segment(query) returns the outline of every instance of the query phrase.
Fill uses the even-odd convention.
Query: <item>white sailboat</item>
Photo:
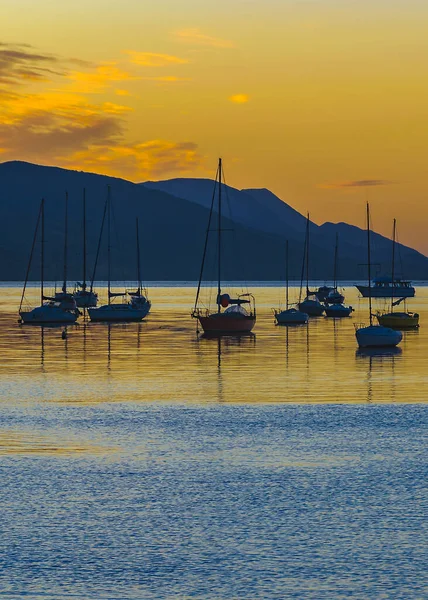
[[[278,325],[306,324],[308,321],[308,314],[301,311],[293,307],[289,307],[289,244],[287,239],[286,244],[286,306],[285,310],[274,310],[275,319]]]
[[[89,308],[88,311],[91,321],[96,322],[125,322],[140,321],[146,317],[150,310],[151,304],[147,297],[147,293],[143,288],[141,280],[140,263],[139,232],[138,219],[136,223],[137,261],[137,267],[138,289],[134,292],[125,291],[123,292],[111,292],[111,200],[110,187],[109,185],[107,200],[107,218],[108,222],[107,227],[108,246],[107,250],[108,254],[108,304],[95,308]],[[130,301],[119,303],[114,303],[111,299],[130,296]]]
[[[369,326],[359,325],[355,325],[355,331],[357,342],[360,348],[375,347],[392,347],[396,346],[401,342],[402,338],[401,332],[381,325],[374,325],[373,322],[371,288],[371,262],[370,239],[370,212],[369,205],[367,202],[367,238],[368,260],[368,287],[369,291],[368,295],[369,301]]]
[[[68,294],[66,289],[67,251],[67,195],[66,198],[66,229],[64,251],[64,283],[62,291],[51,297],[44,295],[44,251],[45,241],[44,208],[44,198],[41,202],[38,216],[25,280],[20,303],[19,312],[21,321],[26,324],[68,324],[73,323],[77,320],[79,313],[72,294]],[[40,258],[41,262],[40,283],[40,295],[41,303],[39,307],[24,309],[23,306],[28,279],[35,247],[38,235],[39,226],[41,230],[41,251]]]
[[[86,265],[86,191],[84,187],[83,194],[83,262],[82,281],[76,283],[74,294],[73,294],[78,308],[83,308],[96,307],[98,300],[98,294],[93,291],[93,286],[92,282],[89,290],[88,288],[86,278],[86,274],[87,270]]]

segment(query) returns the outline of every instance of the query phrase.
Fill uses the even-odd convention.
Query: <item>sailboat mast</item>
[[[334,290],[337,290],[337,267],[338,247],[338,235],[336,231],[335,251],[334,258],[334,269],[333,282]]]
[[[110,208],[111,200],[111,190],[110,185],[108,185],[107,206],[107,218],[108,220],[107,225],[108,233],[107,231],[108,243],[107,251],[108,259],[108,303],[110,306],[111,300],[110,294],[111,292],[111,206]]]
[[[19,309],[19,313],[21,311],[24,300],[26,289],[28,282],[29,274],[33,257],[35,247],[37,239],[43,204],[44,200],[42,198],[40,205],[35,229],[32,244],[29,261],[28,262],[25,279],[23,288],[21,298]]]
[[[218,208],[218,284],[217,299],[218,313],[222,312],[221,311],[221,303],[220,299],[221,291],[221,187],[222,165],[222,160],[223,159],[219,158],[218,173],[219,171],[219,185]]]
[[[83,274],[82,289],[86,291],[86,188],[83,188]]]
[[[67,258],[68,236],[68,193],[66,190],[65,195],[65,220],[64,227],[65,225],[64,240],[64,266],[63,283],[62,290],[64,294],[67,292]]]
[[[286,244],[286,310],[288,310],[289,306],[289,243],[287,239]]]
[[[137,274],[138,288],[138,292],[141,293],[142,284],[141,279],[140,253],[139,234],[139,225],[138,216],[136,219],[136,236],[137,258]]]
[[[393,312],[394,304],[394,287],[395,265],[395,254],[396,232],[396,220],[394,217],[393,224],[393,230],[392,253],[392,257],[391,280],[391,284],[392,288],[391,293],[391,312]]]
[[[306,294],[308,297],[309,293],[309,220],[310,216],[308,211],[307,215],[306,236]]]
[[[41,210],[41,267],[41,271],[40,275],[41,279],[41,306],[43,305],[44,295],[44,252],[45,236],[44,213],[44,199],[42,199]]]
[[[368,288],[369,310],[369,314],[370,326],[373,326],[372,309],[371,283],[371,259],[370,236],[370,210],[368,201],[366,206],[367,214],[367,244],[368,256],[367,254],[368,262]]]

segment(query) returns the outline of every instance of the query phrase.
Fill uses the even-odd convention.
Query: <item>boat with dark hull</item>
[[[419,314],[412,312],[406,310],[406,297],[401,297],[395,300],[394,299],[395,287],[391,286],[390,312],[381,312],[379,311],[375,314],[379,324],[388,327],[395,329],[414,329],[419,327]],[[392,257],[391,278],[394,282],[395,260],[396,230],[396,219],[393,219],[393,226],[392,249]],[[396,311],[393,309],[402,302],[404,302],[405,311]]]
[[[80,314],[75,301],[73,295],[67,292],[67,229],[68,207],[68,196],[66,192],[65,213],[64,267],[64,280],[61,292],[57,292],[52,296],[45,295],[44,290],[44,260],[45,238],[44,213],[44,198],[41,202],[37,221],[28,265],[19,308],[20,321],[25,324],[40,325],[65,325],[75,323]],[[26,289],[32,261],[38,235],[39,227],[41,231],[40,250],[40,306],[34,308],[28,307],[27,309],[23,307]]]
[[[86,265],[86,196],[86,191],[84,188],[83,193],[83,260],[82,281],[75,284],[74,296],[77,307],[85,309],[89,308],[96,307],[98,302],[98,294],[93,291],[93,283],[92,281],[89,290],[87,285],[86,274],[87,270]]]
[[[256,311],[254,295],[247,293],[243,293],[234,297],[223,291],[222,286],[222,180],[223,173],[222,159],[220,158],[218,164],[211,205],[198,285],[192,317],[197,319],[206,335],[227,335],[250,334],[256,322]],[[216,197],[217,197],[217,284],[216,309],[203,308],[199,306],[200,295],[208,244]]]
[[[367,264],[368,272],[368,286],[369,292],[368,296],[369,322],[369,327],[362,324],[355,324],[355,334],[359,348],[376,348],[395,347],[401,342],[402,338],[401,332],[380,324],[376,326],[373,322],[372,305],[372,298],[370,293],[371,285],[371,262],[370,239],[370,212],[369,205],[367,202],[367,252],[368,260]]]
[[[310,217],[308,212],[307,216],[306,225],[304,255],[303,259],[300,289],[300,296],[298,306],[299,311],[308,315],[309,316],[322,316],[324,312],[324,307],[318,299],[315,291],[311,291],[309,287],[309,270],[310,266],[309,259],[309,250],[310,246],[309,239],[309,235]],[[302,294],[304,275],[306,269],[306,296],[302,301]]]
[[[369,292],[372,298],[390,298],[393,296],[396,298],[410,298],[415,296],[415,288],[411,285],[411,281],[399,278],[383,277],[378,277],[373,280],[373,284],[370,288],[368,285],[356,285],[356,287],[363,297],[369,297]]]

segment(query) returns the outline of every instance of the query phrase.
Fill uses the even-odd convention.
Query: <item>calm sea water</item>
[[[421,329],[405,333],[401,348],[394,352],[358,352],[352,323],[366,320],[366,304],[349,288],[346,299],[357,309],[353,318],[335,322],[324,318],[311,320],[308,327],[276,328],[270,309],[277,306],[284,292],[276,287],[257,288],[258,320],[252,337],[212,340],[198,337],[190,317],[194,288],[152,288],[153,311],[145,323],[124,325],[81,324],[70,328],[64,341],[58,328],[22,327],[17,322],[18,288],[1,288],[0,301],[0,597],[42,599],[245,599],[428,598],[427,553],[427,474],[428,288],[420,288],[410,307],[421,314]]]

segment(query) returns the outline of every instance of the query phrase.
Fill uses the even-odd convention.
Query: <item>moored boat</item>
[[[289,306],[289,244],[287,239],[286,244],[286,305],[285,310],[274,309],[275,320],[278,325],[283,325],[306,324],[308,321],[308,315],[301,311]]]
[[[402,338],[401,332],[382,325],[373,325],[372,302],[372,298],[370,293],[371,285],[371,262],[370,239],[370,210],[368,202],[367,204],[367,252],[368,260],[367,264],[368,272],[368,286],[369,292],[368,296],[369,302],[369,327],[362,324],[355,325],[355,334],[359,348],[381,347],[391,347],[396,346],[401,342]]]
[[[346,306],[343,304],[334,304],[330,305],[325,305],[325,312],[327,317],[340,318],[347,317],[351,316],[351,315],[354,310],[352,306]]]
[[[108,191],[106,203],[107,217],[108,221],[107,228],[108,278],[107,294],[108,296],[108,303],[99,307],[87,309],[92,322],[121,322],[140,321],[144,319],[150,311],[151,303],[143,289],[141,278],[140,256],[139,235],[138,218],[136,222],[137,269],[138,289],[134,292],[125,290],[124,292],[113,292],[111,289],[111,201],[110,186],[108,186]],[[114,303],[111,299],[118,298],[125,298],[129,297],[128,301],[120,303]]]
[[[309,290],[309,269],[310,265],[309,258],[309,251],[310,247],[309,238],[310,215],[307,213],[304,252],[300,289],[300,297],[298,305],[298,310],[310,316],[321,316],[324,312],[324,307],[318,299],[316,293],[316,292]],[[301,299],[302,293],[304,272],[306,268],[306,296],[303,300]]]
[[[398,278],[384,277],[378,277],[373,280],[373,286],[365,285],[357,285],[355,286],[359,291],[363,297],[368,297],[370,292],[372,298],[390,298],[392,295],[396,298],[409,298],[415,296],[415,288],[411,285],[411,281]]]
[[[396,300],[394,300],[396,289],[391,285],[391,303],[389,312],[377,312],[376,317],[380,325],[396,329],[409,329],[419,327],[419,313],[408,312],[406,309],[406,297],[400,297]],[[396,233],[396,220],[394,217],[393,223],[392,252],[391,280],[394,282]],[[402,302],[404,302],[405,311],[394,311],[394,307],[400,304]]]
[[[52,297],[44,295],[44,258],[45,238],[44,215],[44,198],[41,202],[34,235],[32,246],[20,303],[19,312],[21,322],[25,324],[43,325],[46,324],[70,324],[75,322],[80,314],[77,308],[72,294],[67,293],[66,284],[67,262],[67,213],[68,197],[66,193],[65,228],[64,261],[64,282],[62,291],[57,293]],[[40,306],[34,308],[28,307],[27,309],[23,308],[24,298],[34,252],[38,236],[39,226],[41,230],[40,251]]]
[[[247,293],[242,293],[234,297],[222,290],[222,186],[222,177],[223,173],[222,160],[220,157],[218,164],[207,229],[198,285],[192,317],[198,320],[205,334],[212,335],[233,335],[250,333],[256,322],[256,311],[254,295]],[[217,284],[216,309],[204,308],[199,307],[199,301],[208,244],[208,238],[212,221],[216,195],[217,190],[217,269]]]
[[[74,296],[77,307],[86,309],[92,307],[96,307],[98,302],[98,294],[93,291],[93,281],[91,284],[90,289],[88,289],[86,278],[86,225],[86,190],[84,187],[83,194],[83,260],[82,281],[76,283],[75,287]]]

